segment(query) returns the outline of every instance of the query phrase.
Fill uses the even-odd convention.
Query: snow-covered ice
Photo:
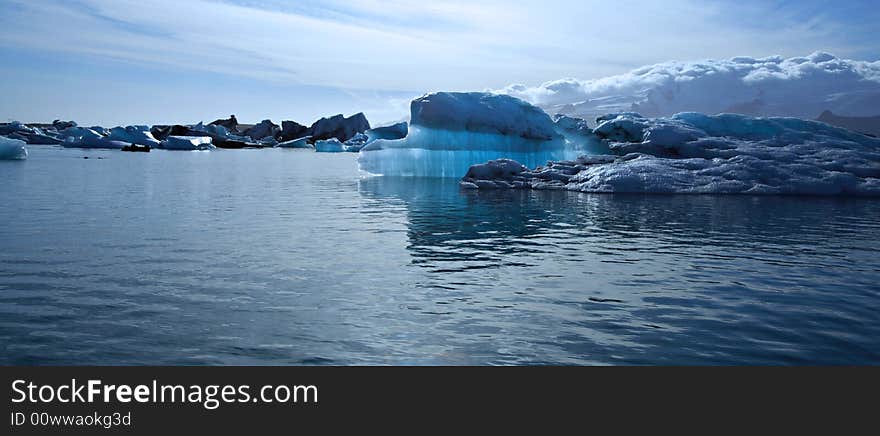
[[[52,134],[55,132],[46,131],[36,127],[31,127],[17,121],[13,121],[4,125],[0,125],[0,135],[5,135],[13,139],[24,141],[26,144],[55,145],[64,142]]]
[[[216,148],[211,142],[211,137],[179,136],[168,136],[165,140],[161,141],[160,148],[171,150],[208,150]]]
[[[11,139],[0,136],[0,160],[21,160],[26,159],[28,155],[25,142],[20,140]]]
[[[588,192],[755,194],[851,195],[880,196],[880,140],[822,123],[792,118],[759,118],[730,114],[712,116],[696,113],[681,113],[668,118],[649,119],[633,114],[622,114],[603,122],[593,131],[607,143],[613,155],[583,156],[573,160],[553,162],[530,171],[509,161],[496,161],[472,167],[461,185],[470,188],[510,188],[561,189]]]
[[[59,132],[59,136],[64,138],[63,146],[73,148],[90,148],[113,149],[120,149],[130,143],[108,138],[93,128],[79,127],[70,127]]]
[[[63,146],[73,148],[91,148],[114,149],[120,149],[128,144],[124,142],[109,139],[92,128],[80,127],[70,127],[59,132],[59,136],[64,139]]]
[[[545,164],[548,160],[571,159],[586,151],[575,143],[566,140],[550,117],[542,109],[511,96],[477,92],[469,93],[439,92],[425,95],[412,101],[409,131],[405,138],[395,140],[381,139],[368,143],[359,153],[359,168],[367,173],[390,176],[462,177],[471,165],[499,158],[511,158],[530,166]]]
[[[159,145],[159,141],[154,138],[150,132],[150,127],[142,125],[140,126],[115,127],[110,129],[110,133],[107,137],[107,139],[133,144],[155,147]]]

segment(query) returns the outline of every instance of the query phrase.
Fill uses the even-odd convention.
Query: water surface
[[[30,160],[0,164],[0,364],[875,364],[880,363],[880,223],[880,201],[868,199],[773,197],[601,195],[561,192],[463,191],[452,181],[359,177],[354,155],[287,150],[134,153],[30,147]]]

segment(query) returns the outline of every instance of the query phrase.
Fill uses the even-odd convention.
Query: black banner
[[[877,368],[773,368],[479,367],[6,367],[1,369],[7,393],[4,434],[52,434],[73,432],[87,434],[205,434],[212,432],[251,434],[255,432],[292,433],[303,430],[327,432],[356,428],[363,430],[409,430],[410,435],[441,429],[461,432],[477,422],[496,431],[534,429],[543,434],[571,426],[585,432],[605,428],[621,431],[641,429],[696,429],[711,434],[723,429],[766,430],[770,424],[780,429],[807,428],[841,435],[871,422],[876,409],[873,399],[880,385]]]

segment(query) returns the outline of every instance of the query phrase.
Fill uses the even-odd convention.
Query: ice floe
[[[359,153],[359,168],[368,173],[389,176],[462,177],[473,164],[500,158],[512,158],[530,166],[542,165],[549,160],[573,158],[585,151],[559,133],[553,120],[541,109],[511,96],[476,92],[470,93],[439,92],[422,96],[411,103],[411,119],[407,136],[398,140],[378,139],[369,143]]]
[[[336,138],[332,138],[324,140],[319,140],[314,143],[314,147],[316,152],[325,152],[329,153],[342,152],[346,151],[345,149],[345,145]]]
[[[150,126],[139,126],[115,127],[110,129],[110,133],[106,139],[119,141],[131,144],[142,145],[151,147],[155,147],[159,145],[159,141],[150,134]]]
[[[0,136],[0,160],[21,160],[26,159],[28,155],[25,141],[11,139]]]
[[[315,147],[307,141],[311,140],[311,135],[283,142],[277,144],[277,147],[284,148],[291,148],[312,149]]]
[[[169,150],[208,150],[216,148],[211,142],[211,138],[204,136],[169,136],[161,142],[160,147]]]
[[[356,134],[370,129],[370,124],[363,113],[358,113],[347,118],[340,114],[327,118],[322,118],[316,121],[309,129],[308,134],[312,136],[314,140],[322,140],[334,138],[342,142],[349,140]]]
[[[552,162],[545,166],[529,169],[509,160],[498,160],[471,167],[461,183],[466,188],[507,188],[562,189],[587,192],[648,193],[775,194],[880,196],[880,140],[819,122],[790,118],[759,118],[730,114],[712,116],[696,113],[680,113],[668,118],[645,118],[635,114],[620,114],[599,124],[594,133],[608,143],[612,155],[585,155],[576,159]]]

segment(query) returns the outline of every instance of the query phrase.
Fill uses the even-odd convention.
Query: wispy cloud
[[[857,48],[847,47],[844,35],[858,34],[851,28],[839,33],[839,19],[816,14],[798,14],[795,7],[779,9],[757,3],[699,2],[680,0],[662,2],[496,2],[371,0],[286,2],[277,0],[229,1],[132,0],[13,1],[19,7],[0,18],[2,43],[41,50],[58,50],[139,62],[311,84],[388,89],[466,88],[499,85],[505,82],[558,75],[599,76],[642,64],[670,59],[773,54],[791,55],[821,49],[844,55]],[[776,19],[757,19],[769,9]]]
[[[93,65],[96,76],[110,63],[171,73],[202,74],[204,83],[221,82],[216,75],[238,77],[278,86],[319,86],[337,89],[409,91],[496,89],[511,83],[539,84],[552,77],[593,78],[622,73],[638,66],[674,59],[726,58],[738,55],[763,56],[777,54],[789,57],[821,49],[845,57],[876,59],[879,55],[874,28],[878,14],[869,2],[837,2],[833,10],[812,0],[801,2],[772,2],[752,0],[571,1],[359,0],[137,0],[0,0],[0,54],[16,50],[79,59],[82,65]],[[7,78],[27,83],[30,79],[24,74]],[[146,78],[142,85],[160,86]],[[53,67],[35,64],[32,69]],[[186,92],[178,86],[173,92]]]

